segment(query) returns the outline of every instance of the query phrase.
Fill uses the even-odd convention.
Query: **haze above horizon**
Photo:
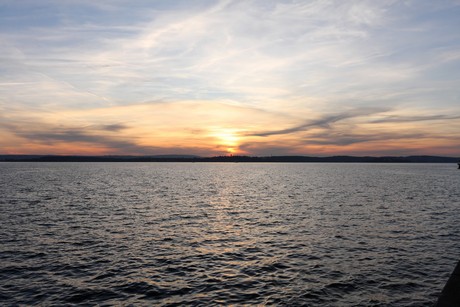
[[[175,154],[210,155],[335,155],[380,156],[431,155],[460,156],[460,1],[203,1],[88,1],[8,1],[0,0],[0,154],[117,155],[152,155]]]

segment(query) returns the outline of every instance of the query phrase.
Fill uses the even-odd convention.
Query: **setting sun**
[[[238,152],[238,146],[240,142],[240,138],[238,135],[237,131],[234,129],[215,129],[217,130],[211,133],[211,134],[216,140],[217,145],[225,147],[225,150],[230,154],[234,154]]]

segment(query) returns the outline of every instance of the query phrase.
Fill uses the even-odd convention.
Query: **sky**
[[[318,156],[341,155],[433,155],[460,156],[460,1],[402,0],[398,1],[318,0],[307,1],[237,0],[212,1],[204,0],[95,1],[91,0],[0,0],[0,154],[119,155],[144,155],[189,154],[204,156],[225,155],[303,155]]]

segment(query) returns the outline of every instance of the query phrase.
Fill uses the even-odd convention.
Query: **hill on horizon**
[[[460,160],[454,157],[434,156],[424,156],[420,155],[414,156],[330,156],[323,157],[307,156],[224,156],[202,157],[191,155],[156,155],[134,156],[111,155],[97,156],[61,155],[0,155],[0,161],[11,162],[18,162],[22,161],[35,162],[328,162],[359,163],[456,163]]]

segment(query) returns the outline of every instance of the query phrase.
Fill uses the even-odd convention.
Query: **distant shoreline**
[[[385,156],[377,157],[365,156],[361,157],[357,156],[335,156],[323,157],[301,156],[222,156],[207,157],[187,156],[172,155],[158,156],[71,156],[49,155],[0,155],[0,162],[195,162],[199,163],[208,162],[213,162],[268,163],[266,162],[284,163],[288,162],[295,163],[313,163],[317,162],[328,163],[456,163],[460,160],[454,157],[432,156]]]

